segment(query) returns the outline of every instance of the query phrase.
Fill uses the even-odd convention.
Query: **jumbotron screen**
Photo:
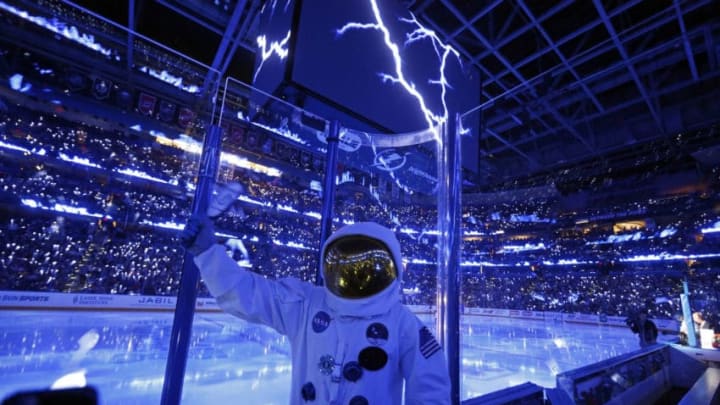
[[[307,110],[321,109],[319,100],[342,107],[393,133],[398,133],[422,130],[429,126],[428,114],[439,116],[445,114],[444,99],[450,114],[461,113],[479,105],[481,85],[479,72],[435,37],[435,33],[422,26],[399,1],[390,0],[380,1],[363,0],[343,1],[304,0],[297,5],[301,8],[296,14],[288,69],[288,79],[317,96],[306,101]],[[477,161],[477,139],[471,139],[476,132],[463,139],[463,164]],[[312,111],[322,116],[323,111]]]

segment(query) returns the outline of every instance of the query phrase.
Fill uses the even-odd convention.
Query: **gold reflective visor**
[[[366,236],[354,235],[337,239],[327,246],[323,262],[326,287],[335,295],[345,298],[363,298],[371,296],[383,290],[396,279],[397,273],[392,255],[386,245],[380,241]]]

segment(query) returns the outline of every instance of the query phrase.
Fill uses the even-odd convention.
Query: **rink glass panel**
[[[401,276],[404,303],[417,306],[418,310],[425,313],[428,326],[434,328],[434,307],[437,289],[437,239],[438,203],[437,142],[440,131],[436,128],[401,134],[377,134],[341,127],[337,166],[337,185],[333,207],[333,230],[350,223],[365,221],[376,222],[394,231],[400,243],[404,262]]]
[[[46,388],[65,376],[74,384],[83,380],[96,387],[105,400],[159,403],[172,319],[171,310],[178,292],[183,253],[176,236],[190,213],[202,141],[213,112],[206,95],[217,85],[218,74],[202,64],[92,14],[59,2],[52,16],[32,2],[13,2],[0,8],[3,25],[0,45],[5,59],[0,86],[0,228],[2,267],[0,289],[8,296],[22,292],[75,293],[64,309],[102,311],[102,302],[111,305],[112,300],[98,297],[128,296],[136,310],[125,312],[126,324],[73,322],[62,329],[40,322],[33,327],[23,324],[22,317],[1,332],[3,365],[0,369],[0,396],[18,391]],[[163,321],[146,321],[143,309],[164,306],[168,317]],[[194,340],[190,356],[197,356],[199,339]],[[11,299],[5,299],[1,310],[10,311]]]
[[[294,277],[314,284],[319,245],[321,200],[318,184],[322,184],[325,156],[317,147],[324,136],[325,121],[314,116],[312,123],[319,130],[308,126],[308,113],[283,101],[233,79],[227,79],[220,89],[218,123],[223,132],[220,165],[216,180],[217,184],[240,183],[244,189],[235,205],[215,221],[218,234],[228,253],[241,267],[271,279]],[[290,347],[288,339],[268,327],[225,316],[222,323],[208,322],[206,314],[198,312],[195,317],[193,335],[213,334],[213,329],[222,329],[222,340],[202,343],[208,348],[218,348],[210,358],[189,359],[186,372],[186,382],[197,378],[198,386],[185,385],[183,399],[189,403],[203,403],[207,397],[202,385],[212,381],[214,398],[231,400],[241,395],[244,403],[287,403],[290,390]]]

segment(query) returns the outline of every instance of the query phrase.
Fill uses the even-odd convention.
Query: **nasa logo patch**
[[[387,328],[384,324],[380,323],[372,323],[366,330],[366,336],[369,342],[374,345],[384,345],[387,341],[389,337],[389,333]]]
[[[319,311],[314,315],[312,322],[312,328],[314,332],[319,333],[323,332],[330,326],[331,318],[329,314],[323,311]]]

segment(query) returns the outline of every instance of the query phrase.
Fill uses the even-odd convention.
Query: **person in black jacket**
[[[630,328],[632,332],[638,334],[640,347],[643,348],[654,344],[657,342],[658,330],[654,322],[650,320],[645,312],[641,312],[635,316],[632,316],[626,319],[626,323]]]

